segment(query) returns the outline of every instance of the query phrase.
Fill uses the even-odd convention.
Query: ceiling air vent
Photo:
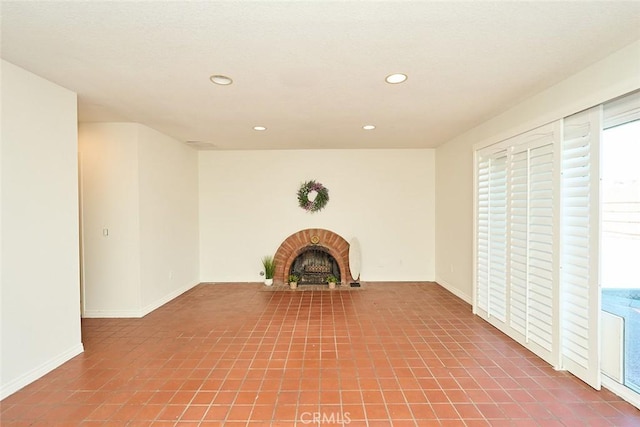
[[[200,141],[186,141],[186,144],[196,149],[201,150],[212,150],[216,149],[216,145],[210,142]]]

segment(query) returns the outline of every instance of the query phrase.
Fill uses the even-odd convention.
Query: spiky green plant
[[[262,258],[262,262],[265,272],[265,278],[268,279],[273,279],[274,277],[276,265],[273,256],[265,256]]]

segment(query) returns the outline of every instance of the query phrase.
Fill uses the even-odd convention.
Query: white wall
[[[200,192],[200,280],[205,281],[260,281],[261,257],[275,252],[284,238],[302,229],[317,227],[332,230],[348,240],[357,236],[362,248],[361,280],[366,281],[414,281],[434,280],[434,199],[434,150],[419,150],[204,151],[199,154]],[[312,214],[298,207],[296,194],[303,181],[316,179],[329,189],[330,200],[325,209]]]
[[[141,305],[140,274],[140,234],[138,168],[138,125],[133,123],[93,123],[79,125],[79,155],[81,167],[84,313],[86,317],[138,316]]]
[[[472,301],[473,255],[473,148],[475,144],[491,144],[569,115],[636,89],[640,88],[640,41],[629,46],[514,107],[500,115],[482,124],[438,148],[436,155],[436,280],[441,284],[468,302]]]
[[[141,317],[198,283],[198,199],[197,152],[189,147],[149,128],[135,123],[87,123],[80,125],[80,155],[82,166],[82,216],[85,302],[84,313],[85,317]],[[109,235],[103,235],[106,228]]]
[[[199,282],[198,231],[198,171],[197,152],[191,148],[147,127],[139,126],[140,230],[141,256],[140,268],[142,288],[142,312],[147,313],[187,290]]]
[[[83,351],[80,326],[79,250],[76,95],[9,63],[1,61],[1,123],[1,223],[2,243],[0,280],[1,298],[1,381],[0,398],[9,395]]]

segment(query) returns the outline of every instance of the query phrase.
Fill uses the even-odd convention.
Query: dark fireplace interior
[[[318,246],[312,246],[303,249],[293,262],[290,270],[290,274],[295,274],[300,277],[298,284],[325,284],[327,276],[332,275],[336,277],[339,284],[341,281],[339,266],[334,257],[330,255],[326,249]]]

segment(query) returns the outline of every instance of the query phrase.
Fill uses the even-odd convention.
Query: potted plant
[[[294,274],[292,274],[288,276],[288,281],[291,289],[296,289],[299,279],[300,279],[298,275]]]
[[[265,285],[269,286],[273,285],[273,280],[276,266],[274,261],[273,256],[265,256],[261,259],[264,269],[264,273],[265,279],[264,281]]]
[[[329,285],[329,289],[334,289],[336,285],[336,283],[338,279],[333,275],[328,275],[325,280],[328,284]]]

